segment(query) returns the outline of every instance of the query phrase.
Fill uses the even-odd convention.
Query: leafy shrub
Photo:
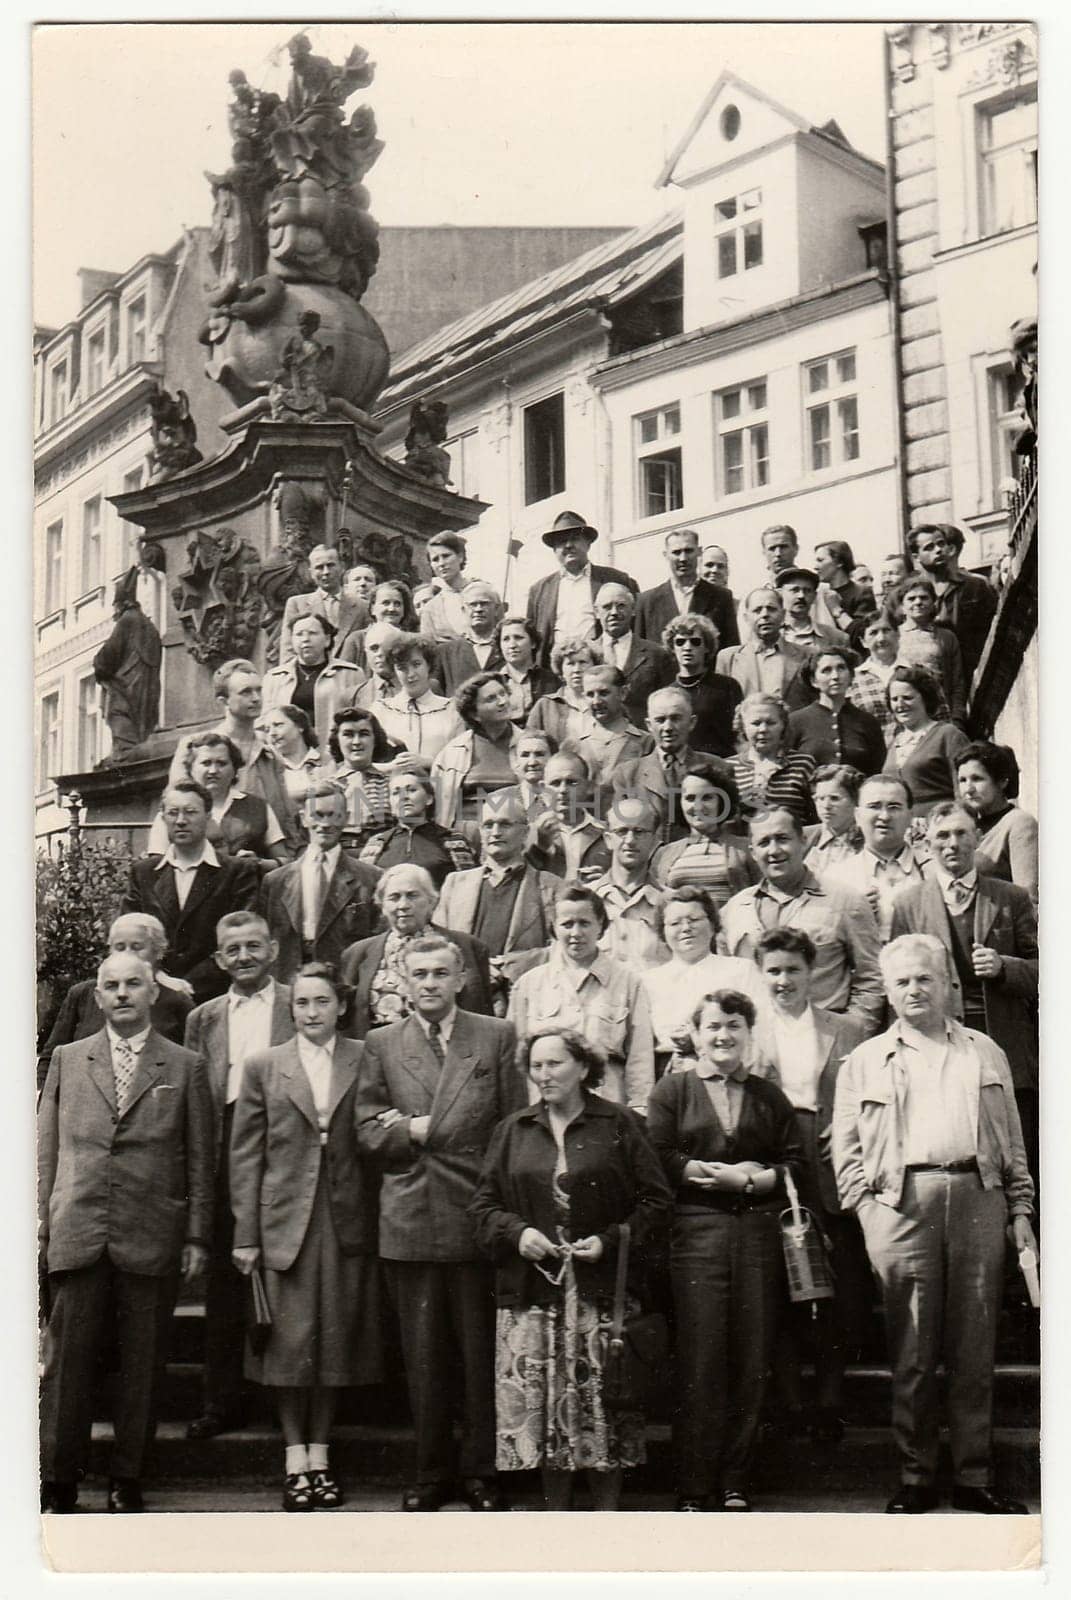
[[[54,856],[38,855],[36,876],[37,982],[49,985],[58,1001],[70,985],[94,974],[107,948],[108,929],[117,912],[127,881],[131,856],[129,844],[108,836],[98,839],[84,839],[76,851],[66,847]]]

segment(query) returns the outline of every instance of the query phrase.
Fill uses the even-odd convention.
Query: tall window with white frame
[[[723,497],[767,487],[770,482],[770,437],[767,384],[764,377],[722,391],[714,396],[718,490]]]
[[[524,408],[524,464],[525,504],[531,504],[565,492],[565,436],[564,395],[560,392]]]
[[[851,349],[808,363],[804,368],[805,443],[808,471],[820,472],[855,461],[861,455],[856,352]]]
[[[102,519],[102,500],[99,494],[84,503],[82,513],[81,593],[86,594],[100,586],[103,580]]]
[[[78,685],[78,721],[77,761],[79,771],[89,771],[101,758],[102,724],[100,686],[91,674],[80,678]]]
[[[480,468],[479,429],[472,429],[445,441],[444,447],[451,457],[450,480],[458,493],[468,498],[479,498],[479,474]]]
[[[127,335],[127,366],[146,360],[146,329],[147,325],[146,302],[144,294],[128,304],[126,311]]]
[[[61,770],[61,755],[60,692],[58,688],[42,696],[39,705],[39,715],[36,787],[38,793],[47,788],[51,779]]]
[[[762,190],[753,188],[717,202],[714,207],[714,228],[717,277],[722,280],[763,265]]]
[[[106,330],[102,326],[88,337],[86,345],[86,395],[93,395],[104,386],[105,370]]]
[[[49,426],[55,426],[66,414],[69,402],[69,364],[65,359],[56,363],[51,370],[49,380]]]
[[[1025,419],[1019,401],[1021,382],[1013,367],[1009,364],[990,369],[987,375],[988,385],[990,444],[992,467],[991,504],[994,509],[1003,509],[1002,491],[1017,479],[1019,462],[1014,449],[1015,441],[1024,427]]]
[[[61,518],[47,526],[45,534],[44,555],[43,616],[51,616],[61,608],[63,601],[63,558],[64,524]]]
[[[681,420],[679,403],[641,414],[633,419],[635,452],[637,467],[637,517],[643,519],[661,515],[681,509],[683,505],[682,449],[680,442]]]
[[[981,235],[985,237],[1037,222],[1037,158],[1038,142],[1036,89],[1029,93],[978,108],[978,134]]]

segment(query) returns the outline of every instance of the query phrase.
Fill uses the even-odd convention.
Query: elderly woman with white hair
[[[352,944],[343,953],[340,965],[344,981],[355,990],[347,1031],[352,1038],[363,1039],[370,1029],[406,1019],[412,1009],[402,962],[409,945],[428,931],[445,937],[461,949],[466,976],[457,1001],[463,1010],[483,1015],[493,1015],[491,980],[487,946],[468,934],[433,925],[431,919],[438,900],[438,888],[427,869],[405,862],[386,868],[373,893],[387,930]]]
[[[167,937],[162,923],[153,915],[130,912],[116,918],[109,929],[108,954],[133,954],[151,965],[159,989],[151,1014],[151,1022],[156,1031],[175,1043],[182,1044],[186,1018],[192,1006],[192,990],[187,981],[171,977],[159,967],[167,951]],[[104,1018],[96,999],[96,975],[74,984],[69,988],[49,1033],[37,1057],[38,1090],[42,1086],[53,1051],[59,1046],[93,1035],[104,1027]]]

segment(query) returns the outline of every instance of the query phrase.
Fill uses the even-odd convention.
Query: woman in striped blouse
[[[738,753],[730,758],[739,796],[741,815],[745,822],[759,811],[774,808],[788,809],[803,827],[816,821],[810,785],[817,765],[812,756],[802,751],[787,751],[788,712],[779,697],[757,692],[747,697],[737,709],[735,725],[740,741]]]

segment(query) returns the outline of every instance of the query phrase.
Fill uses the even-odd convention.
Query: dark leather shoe
[[[72,1482],[43,1481],[41,1491],[41,1513],[73,1513],[77,1507],[78,1491],[77,1484]]]
[[[939,1502],[937,1491],[928,1485],[906,1484],[890,1499],[885,1509],[887,1514],[921,1514],[935,1509]]]
[[[450,1487],[443,1485],[425,1485],[405,1489],[401,1503],[401,1510],[408,1512],[436,1512],[451,1498]]]
[[[954,1486],[952,1494],[952,1509],[984,1514],[1023,1515],[1028,1514],[1028,1508],[1024,1503],[1007,1498],[991,1488],[983,1486]]]
[[[243,1420],[240,1414],[235,1412],[227,1413],[209,1409],[191,1421],[186,1429],[186,1438],[192,1440],[212,1438],[238,1429],[243,1426]]]
[[[117,1479],[110,1480],[107,1499],[107,1508],[109,1512],[129,1514],[143,1512],[145,1509],[140,1484],[136,1479]]]
[[[473,1512],[496,1512],[508,1509],[498,1485],[492,1481],[477,1478],[466,1480],[462,1486],[462,1497]]]

